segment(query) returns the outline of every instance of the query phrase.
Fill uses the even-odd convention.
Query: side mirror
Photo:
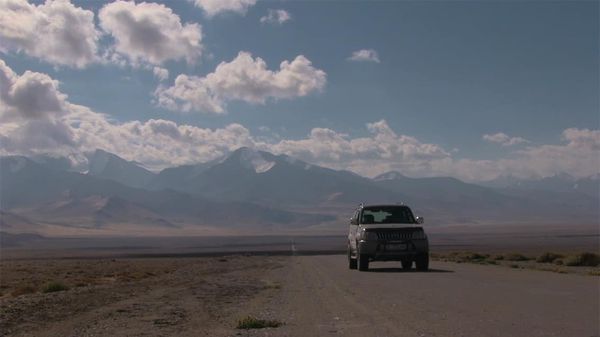
[[[422,224],[424,223],[424,219],[423,217],[417,216],[416,219],[416,223],[418,224]]]
[[[357,219],[353,218],[350,218],[350,225],[358,225],[358,223]]]

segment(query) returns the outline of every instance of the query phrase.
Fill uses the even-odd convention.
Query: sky
[[[394,170],[409,176],[451,176],[470,181],[490,180],[505,174],[532,179],[565,172],[579,178],[600,173],[599,54],[599,3],[595,1],[300,1],[202,0],[156,2],[46,1],[0,0],[0,154],[67,156],[77,165],[83,165],[89,152],[99,148],[138,162],[153,170],[217,159],[242,146],[293,156],[315,164],[371,176]]]

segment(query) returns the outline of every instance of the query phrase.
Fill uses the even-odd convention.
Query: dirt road
[[[433,263],[431,272],[404,272],[394,263],[373,263],[371,272],[360,272],[347,269],[344,256],[331,256],[293,257],[281,280],[283,286],[279,295],[268,304],[264,314],[285,321],[286,326],[268,331],[254,331],[247,334],[254,336],[511,336],[585,336],[599,336],[599,277],[570,275],[528,270],[517,270],[504,267],[449,263]]]
[[[0,299],[0,336],[62,336],[69,337],[98,336],[441,336],[566,336],[599,336],[599,277],[514,269],[506,267],[433,262],[431,272],[404,272],[394,263],[372,263],[370,272],[360,272],[348,269],[344,255],[324,256],[233,256],[225,258],[197,258],[106,260],[40,260],[3,262],[1,278],[4,294]],[[59,278],[69,286],[69,290],[51,293],[37,292],[11,296],[11,289],[29,281],[34,285],[48,277]],[[281,321],[285,324],[278,328],[251,330],[236,330],[237,320],[248,315]],[[87,279],[87,286],[76,286]]]

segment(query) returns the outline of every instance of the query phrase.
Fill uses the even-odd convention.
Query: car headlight
[[[362,240],[371,241],[376,241],[378,238],[377,234],[374,232],[370,231],[366,231],[366,229],[362,228],[360,231],[360,237]]]

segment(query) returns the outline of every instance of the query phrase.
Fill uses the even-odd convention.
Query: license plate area
[[[388,251],[406,251],[408,247],[409,246],[405,243],[395,243],[393,244],[386,244],[385,246],[385,250]]]

